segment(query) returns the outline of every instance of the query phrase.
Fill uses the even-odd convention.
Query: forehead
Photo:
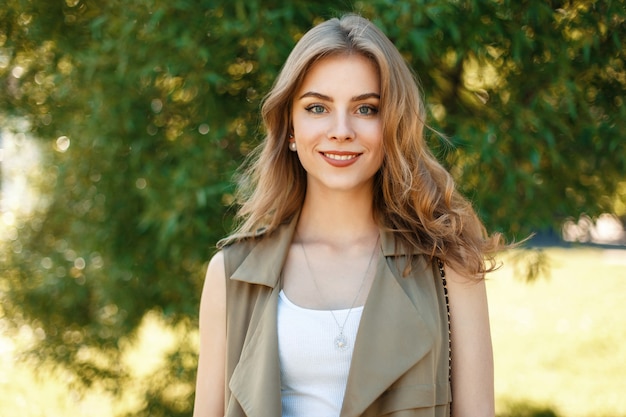
[[[324,57],[314,62],[306,72],[299,87],[298,92],[312,91],[338,94],[346,90],[357,90],[361,93],[365,92],[372,93],[379,93],[380,87],[380,79],[377,66],[374,61],[360,54],[341,54]]]

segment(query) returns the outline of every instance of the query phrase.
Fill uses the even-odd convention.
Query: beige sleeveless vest
[[[406,254],[398,249],[392,233],[381,231],[381,249],[375,278],[365,305],[355,344],[344,400],[340,417],[375,416],[416,417],[448,417],[450,412],[451,392],[448,379],[448,331],[447,316],[442,284],[436,268],[422,256],[416,256],[415,266],[408,277],[401,277],[398,266]],[[296,221],[292,221],[269,234],[263,232],[224,248],[227,283],[227,342],[225,408],[225,417],[281,417],[280,378],[276,320],[281,271],[294,233]]]

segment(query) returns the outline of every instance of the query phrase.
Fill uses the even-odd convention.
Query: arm
[[[490,330],[485,281],[470,280],[447,266],[446,273],[448,286],[451,321],[452,361],[452,415],[459,417],[493,417],[495,413],[494,398],[494,382],[493,355]]]
[[[218,252],[210,261],[207,271],[201,298],[199,319],[200,347],[197,375],[195,400],[193,417],[220,417],[224,415],[225,366],[226,344],[226,289],[223,253]]]

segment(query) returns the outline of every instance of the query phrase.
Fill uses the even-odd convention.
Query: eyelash
[[[308,106],[304,109],[311,113],[318,114],[324,113],[325,109],[322,105],[317,104],[313,104]],[[323,111],[313,111],[316,109],[320,109]]]
[[[361,105],[357,110],[357,112],[361,115],[374,115],[378,113],[378,109],[374,106],[370,105]],[[306,107],[305,110],[312,113],[316,114],[320,114],[324,112],[325,110],[324,106],[323,106],[319,104],[313,104]],[[367,108],[368,112],[363,114],[362,110]],[[314,111],[317,109],[321,109],[321,111]]]

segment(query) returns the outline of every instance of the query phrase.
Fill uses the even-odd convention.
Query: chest
[[[350,251],[338,251],[320,246],[311,245],[305,252],[301,244],[292,244],[286,259],[282,273],[282,288],[293,303],[304,308],[319,310],[337,310],[364,305],[370,291],[376,272],[379,252],[372,253],[371,248],[357,249]]]

